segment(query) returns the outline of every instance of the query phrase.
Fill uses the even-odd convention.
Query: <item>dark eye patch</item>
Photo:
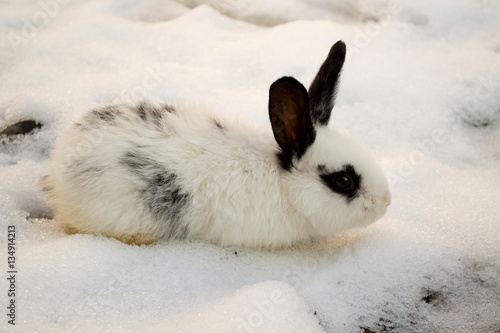
[[[359,191],[361,180],[361,176],[357,174],[353,166],[349,164],[345,164],[341,170],[331,173],[328,172],[325,165],[319,165],[318,170],[320,177],[325,185],[329,187],[333,192],[346,196],[348,202],[352,201],[355,198],[359,195]]]

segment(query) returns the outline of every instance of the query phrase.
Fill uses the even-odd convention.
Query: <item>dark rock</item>
[[[0,132],[1,136],[9,136],[18,135],[22,134],[23,135],[28,133],[34,130],[34,129],[42,127],[42,124],[39,123],[33,120],[26,120],[14,124],[9,126]]]

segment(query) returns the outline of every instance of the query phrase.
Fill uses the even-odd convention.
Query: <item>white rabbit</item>
[[[331,49],[308,91],[293,77],[283,77],[270,86],[269,113],[272,128],[259,128],[246,123],[223,118],[202,107],[189,105],[153,105],[149,104],[108,106],[89,112],[66,133],[53,153],[49,175],[38,182],[57,211],[56,217],[69,232],[94,233],[116,238],[128,244],[150,244],[162,238],[181,238],[201,239],[220,244],[249,247],[280,248],[312,237],[327,236],[348,228],[368,225],[384,215],[391,199],[387,181],[378,165],[366,151],[351,139],[328,127],[338,80],[345,58],[345,44],[339,40]]]

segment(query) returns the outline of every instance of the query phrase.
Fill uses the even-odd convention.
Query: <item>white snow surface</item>
[[[385,1],[227,0],[223,1],[169,0],[10,0],[0,2],[0,130],[19,121],[33,118],[44,126],[24,136],[3,138],[0,147],[0,284],[1,302],[0,331],[44,332],[500,332],[500,2],[495,0]],[[67,235],[53,218],[54,213],[34,183],[47,172],[51,150],[67,128],[90,108],[120,101],[193,101],[210,105],[218,112],[236,114],[249,121],[267,124],[268,85],[281,76],[291,75],[308,86],[334,41],[346,41],[349,51],[331,124],[364,143],[375,155],[390,179],[393,201],[386,216],[368,228],[349,231],[291,249],[272,252],[218,246],[194,241],[162,241],[152,246],[130,246],[108,238],[89,235]],[[8,324],[7,226],[16,227],[16,326]]]

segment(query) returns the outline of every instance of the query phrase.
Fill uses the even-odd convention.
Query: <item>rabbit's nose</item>
[[[382,199],[383,201],[386,205],[387,206],[389,206],[391,202],[391,194],[388,190],[383,197]]]

